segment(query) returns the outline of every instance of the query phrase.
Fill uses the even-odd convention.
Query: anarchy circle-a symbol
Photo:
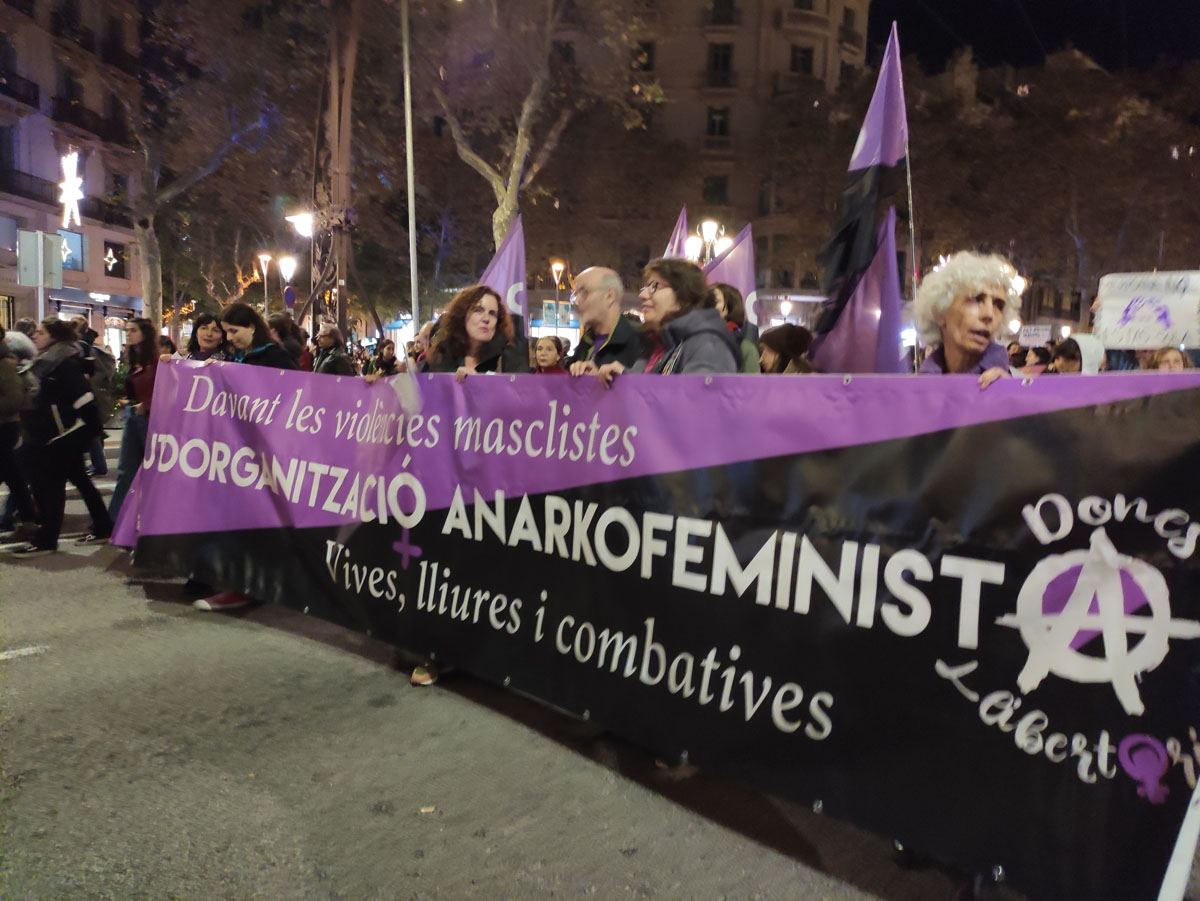
[[[1035,566],[1019,592],[1016,614],[999,618],[996,623],[1018,628],[1030,655],[1016,682],[1025,694],[1035,690],[1050,673],[1081,683],[1111,682],[1122,707],[1131,715],[1142,715],[1144,708],[1137,685],[1137,676],[1158,666],[1168,653],[1168,638],[1200,638],[1200,624],[1186,620],[1172,620],[1167,585],[1160,571],[1142,561],[1117,553],[1102,527],[1091,534],[1091,548],[1047,557]],[[1077,580],[1062,611],[1047,614],[1043,604],[1051,581],[1078,568]],[[1131,577],[1149,605],[1150,616],[1136,615],[1126,610],[1122,572]],[[1104,657],[1093,656],[1076,651],[1071,644],[1081,631],[1096,631],[1103,635]],[[1141,640],[1130,649],[1129,634],[1141,634]],[[1095,598],[1097,611],[1089,612]]]

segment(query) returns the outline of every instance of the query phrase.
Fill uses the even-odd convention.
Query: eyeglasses
[[[661,283],[656,280],[652,280],[643,285],[639,290],[639,294],[649,293],[651,297],[661,289],[670,286],[668,285]]]
[[[579,287],[569,295],[570,304],[577,305],[580,299],[589,293],[589,289],[585,287]]]

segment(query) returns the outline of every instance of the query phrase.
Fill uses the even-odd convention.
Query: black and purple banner
[[[423,408],[407,415],[386,382],[177,362],[160,367],[146,458],[123,528],[136,533],[137,558],[362,630],[583,715],[663,755],[734,775],[969,869],[1004,868],[1013,883],[1038,898],[1154,898],[1164,880],[1200,769],[1200,569],[1200,374],[1004,379],[982,392],[969,377],[622,377],[606,392],[594,379],[421,376]]]

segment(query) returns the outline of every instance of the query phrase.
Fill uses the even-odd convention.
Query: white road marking
[[[14,649],[0,652],[0,660],[6,660],[23,657],[38,655],[45,653],[50,649],[46,646],[29,646],[27,647]]]

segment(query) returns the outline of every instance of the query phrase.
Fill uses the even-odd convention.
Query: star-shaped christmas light
[[[107,271],[111,272],[115,267],[119,261],[115,255],[112,248],[108,246],[103,260]]]
[[[61,192],[60,201],[63,205],[63,228],[67,227],[73,222],[78,225],[82,225],[79,203],[84,197],[82,177],[78,173],[78,151],[72,151],[66,155],[62,157],[63,180],[58,186]]]
[[[61,244],[61,253],[62,263],[66,265],[72,253],[69,243],[64,239]]]

